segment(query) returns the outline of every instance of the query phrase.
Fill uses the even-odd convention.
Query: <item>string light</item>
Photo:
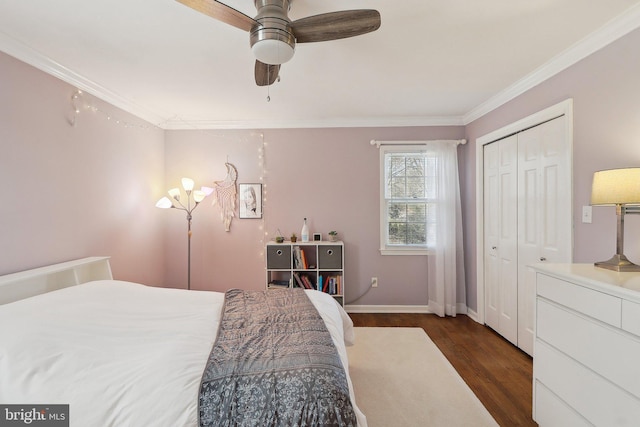
[[[85,93],[81,90],[76,90],[71,97],[71,105],[73,114],[69,122],[71,126],[75,126],[79,117],[86,111],[104,116],[107,121],[130,128],[149,129],[150,125],[135,123],[118,119],[106,111],[101,109],[95,105],[90,105],[85,98]],[[262,184],[262,217],[260,225],[258,227],[261,232],[260,243],[261,250],[259,254],[260,258],[264,257],[265,240],[268,239],[269,233],[266,229],[265,208],[267,205],[268,186],[265,179],[266,173],[266,165],[265,156],[267,143],[265,142],[264,133],[259,133],[259,145],[257,148],[257,158],[258,162],[257,166],[260,173],[259,180]],[[210,131],[197,128],[191,123],[183,121],[195,130],[206,133]],[[174,116],[172,120],[183,120],[178,116]]]
[[[261,173],[260,174],[259,179],[262,184],[262,221],[258,229],[264,233],[261,233],[260,246],[261,247],[260,254],[260,258],[264,260],[265,239],[269,236],[265,229],[266,221],[265,208],[267,204],[268,187],[267,182],[265,182],[266,167],[265,158],[265,151],[266,143],[264,137],[264,133],[260,133],[260,144],[258,148],[258,167]]]
[[[265,210],[268,205],[268,191],[266,153],[267,143],[265,140],[264,133],[258,133],[251,132],[246,138],[241,140],[245,142],[257,143],[256,151],[257,167],[259,174],[258,179],[262,185],[262,217],[258,225],[258,229],[260,236],[257,243],[260,248],[256,255],[261,259],[264,259],[265,253],[265,243],[269,238],[269,233],[267,230],[267,222]],[[210,137],[223,140],[232,138],[235,140],[238,136],[205,129],[201,129],[197,127],[192,123],[185,121],[183,122],[193,129],[201,133],[207,137]],[[180,117],[176,116],[172,120],[182,120]],[[226,160],[229,161],[228,155]]]
[[[99,114],[105,117],[109,122],[113,122],[119,125],[122,125],[127,128],[149,129],[152,126],[145,124],[135,123],[119,119],[113,116],[109,113],[101,109],[94,105],[90,105],[85,99],[85,93],[81,90],[77,90],[72,95],[71,100],[71,104],[73,112],[73,115],[69,122],[71,126],[75,127],[78,118],[84,110],[95,114]]]

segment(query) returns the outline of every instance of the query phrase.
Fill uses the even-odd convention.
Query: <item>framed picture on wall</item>
[[[239,184],[239,198],[240,202],[239,211],[239,219],[257,219],[262,218],[262,184],[252,183],[246,183],[244,184]]]

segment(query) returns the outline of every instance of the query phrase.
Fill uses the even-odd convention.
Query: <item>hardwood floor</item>
[[[429,314],[373,314],[349,313],[356,327],[422,327],[492,415],[500,426],[508,427],[515,426],[537,426],[531,417],[532,401],[532,358],[513,345],[489,328],[476,322],[464,315],[442,318]]]

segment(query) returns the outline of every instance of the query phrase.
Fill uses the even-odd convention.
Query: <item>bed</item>
[[[135,283],[113,280],[104,259],[92,258],[64,264],[65,268],[76,270],[72,274],[60,272],[57,266],[0,277],[0,297],[5,296],[0,312],[0,404],[69,404],[71,426],[199,426],[199,396],[203,373],[218,333],[225,300],[225,293],[149,287]],[[366,419],[357,406],[348,372],[348,364],[345,345],[353,343],[353,325],[347,314],[330,296],[320,292],[304,290],[324,322],[346,373],[349,397],[358,426],[366,427]],[[32,287],[38,290],[9,298],[5,295],[15,293],[16,283],[22,288]],[[107,277],[102,280],[91,280],[97,277]]]

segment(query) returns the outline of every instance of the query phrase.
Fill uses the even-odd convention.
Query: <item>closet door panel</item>
[[[535,291],[535,273],[527,266],[542,262],[572,262],[572,213],[571,144],[568,128],[570,124],[564,115],[484,146],[484,251],[485,320],[488,325],[529,354],[533,354]]]
[[[517,235],[518,213],[517,209],[518,201],[518,188],[517,183],[518,175],[518,152],[517,137],[513,136],[500,141],[499,149],[500,155],[500,174],[501,188],[500,198],[501,216],[499,249],[500,247],[500,289],[501,299],[500,322],[500,331],[503,336],[513,343],[517,343],[518,315],[518,290],[517,286],[518,274],[518,242]]]
[[[544,173],[545,184],[540,199],[544,207],[544,238],[541,248],[541,256],[549,262],[555,263],[572,262],[571,256],[572,250],[572,200],[571,157],[570,146],[565,142],[567,122],[565,116],[540,125],[542,151],[541,162],[541,169]]]
[[[500,296],[499,291],[499,262],[498,253],[499,231],[499,193],[498,176],[499,168],[498,145],[494,143],[484,147],[484,199],[483,203],[484,217],[484,255],[485,305],[485,323],[492,328],[497,331],[499,327]]]
[[[566,143],[566,118],[563,116],[529,129],[518,134],[518,177],[519,181],[518,232],[518,346],[532,356],[533,351],[535,288],[535,273],[526,266],[541,262],[571,262],[571,185],[569,147]]]
[[[485,253],[486,323],[511,342],[517,343],[517,320],[518,316],[517,297],[517,273],[518,267],[517,258],[517,139],[514,135],[485,147],[485,198],[484,203],[485,225]]]

